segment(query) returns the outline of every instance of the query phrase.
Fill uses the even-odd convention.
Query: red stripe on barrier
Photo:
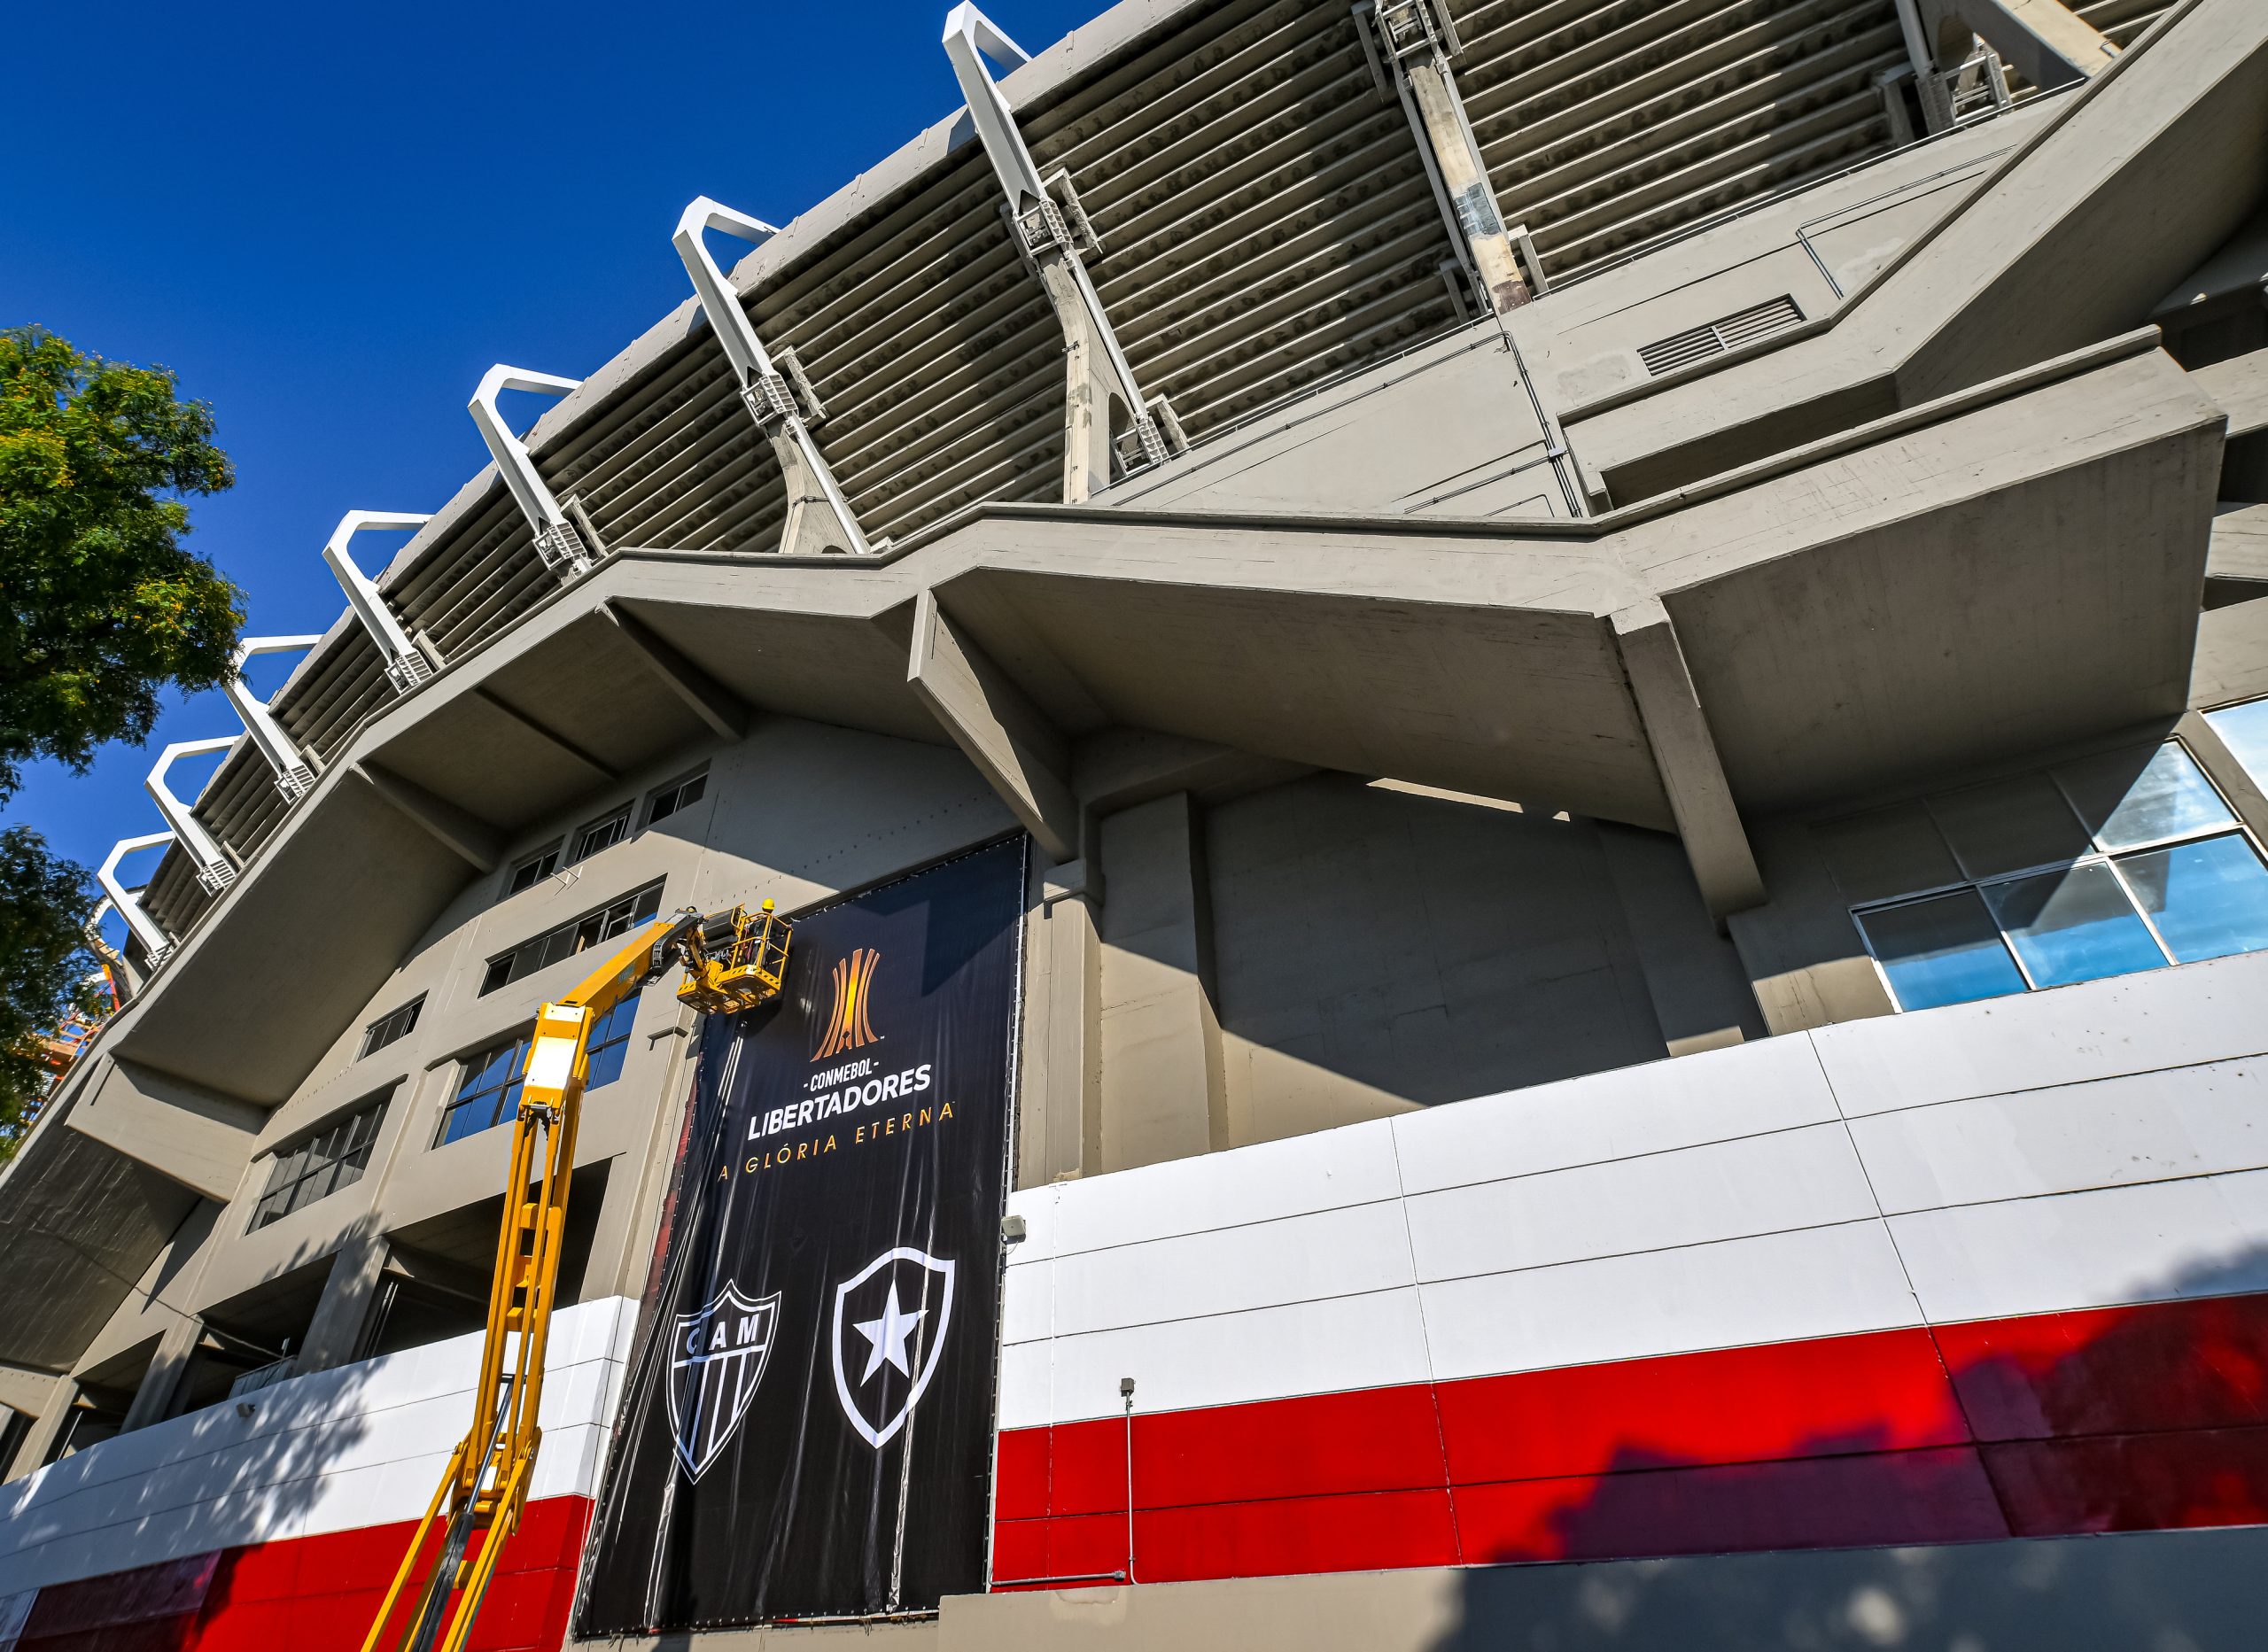
[[[1977,1439],[1996,1440],[2268,1424],[2268,1299],[2255,1294],[1943,1326],[1935,1333]]]
[[[1451,1509],[1453,1551],[1467,1563],[1939,1541],[2268,1521],[2268,1295],[2260,1294],[1828,1338],[1135,1417],[1130,1486],[1123,1418],[1011,1432],[1000,1440],[996,1587],[1022,1578],[1114,1571],[1126,1564],[1126,1509],[1135,1509],[1135,1573],[1156,1580],[1441,1563],[1445,1546],[1430,1512],[1373,1522],[1372,1511]]]
[[[415,1526],[410,1521],[266,1543],[224,1551],[198,1617],[172,1647],[184,1652],[357,1652]],[[558,1497],[532,1502],[503,1556],[469,1644],[473,1652],[552,1652],[564,1639],[591,1504],[586,1497]],[[128,1652],[125,1643],[102,1640],[82,1647],[41,1647],[37,1652]],[[32,1628],[55,1588],[42,1590]]]
[[[1985,1446],[1983,1456],[2016,1534],[2028,1536],[2268,1523],[2268,1429],[2246,1429],[2014,1442]]]

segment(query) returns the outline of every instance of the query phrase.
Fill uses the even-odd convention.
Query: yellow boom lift
[[[540,1009],[523,1065],[501,1226],[470,1430],[454,1450],[444,1477],[415,1533],[363,1645],[363,1652],[462,1652],[501,1555],[524,1512],[540,1439],[538,1413],[592,1025],[675,963],[686,966],[678,997],[703,1014],[738,1012],[774,999],[781,989],[792,927],[767,899],[755,914],[740,908],[704,917],[690,909],[649,924],[571,991]],[[388,1633],[439,1524],[439,1550],[407,1619],[392,1636]]]

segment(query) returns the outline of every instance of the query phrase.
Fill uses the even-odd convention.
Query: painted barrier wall
[[[1376,1568],[1938,1541],[2268,1521],[2268,969],[2255,957],[1831,1028],[1016,1196],[1029,1231],[1007,1267],[995,1586],[1124,1570],[1144,1582]]]
[[[0,1652],[159,1652],[163,1649],[359,1648],[378,1602],[470,1418],[480,1338],[474,1335],[283,1382],[249,1395],[250,1418],[229,1402],[108,1440],[0,1489]],[[589,1510],[618,1397],[636,1305],[616,1297],[563,1310],[555,1319],[540,1415],[544,1436],[526,1517],[501,1562],[471,1644],[488,1652],[556,1648],[564,1633]]]

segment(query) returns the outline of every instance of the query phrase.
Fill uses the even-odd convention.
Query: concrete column
[[[1091,1172],[1101,1164],[1101,1097],[1099,888],[1088,859],[1036,868],[1028,927],[1027,966],[1018,1186],[1029,1187]]]
[[[1464,239],[1480,274],[1489,306],[1500,315],[1528,303],[1533,296],[1469,128],[1448,65],[1438,54],[1424,53],[1413,58],[1404,66],[1411,97]]]
[[[1597,827],[1602,852],[1642,969],[1651,1005],[1670,1055],[1681,1056],[1766,1035],[1765,1023],[1736,950],[1715,927],[1676,842],[1666,834],[1601,822]]]
[[[1111,402],[1120,398],[1109,351],[1095,325],[1070,261],[1060,254],[1041,258],[1038,275],[1063,331],[1067,390],[1064,436],[1063,500],[1067,503],[1083,503],[1108,486],[1112,475]],[[1143,410],[1130,407],[1125,410],[1130,421]]]
[[[294,1375],[302,1375],[348,1363],[353,1360],[381,1282],[389,1252],[384,1237],[373,1234],[348,1239],[334,1255],[331,1269],[303,1342],[294,1353]]]
[[[67,1423],[77,1396],[77,1384],[66,1374],[55,1378],[48,1396],[14,1458],[0,1474],[0,1479],[13,1480],[43,1467]]]
[[[120,1427],[125,1433],[165,1420],[170,1415],[185,1372],[203,1335],[203,1321],[195,1315],[177,1316],[161,1337],[149,1367]]]
[[[852,542],[845,524],[806,447],[810,438],[798,420],[783,419],[765,432],[782,474],[787,506],[779,553],[793,556],[863,552],[863,544]]]
[[[1209,900],[1198,805],[1183,791],[1109,816],[1099,824],[1100,859],[1110,878],[1110,896],[1101,916],[1099,1028],[1101,1059],[1100,1169],[1114,1170],[1217,1151],[1229,1145],[1223,1048],[1213,991]]]
[[[1728,930],[1770,1033],[1780,1035],[1852,1020],[1893,1013],[1896,1009],[1807,826],[1798,821],[1779,820],[1759,824],[1753,840],[1773,896],[1768,904],[1730,916]]]

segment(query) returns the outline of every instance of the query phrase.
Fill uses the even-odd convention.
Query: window
[[[524,891],[553,873],[558,867],[560,844],[554,842],[543,849],[516,863],[509,873],[505,894],[509,896]]]
[[[2206,712],[2205,718],[2257,786],[2268,792],[2268,699],[2260,699]]]
[[[660,787],[649,796],[647,806],[646,825],[650,826],[697,803],[705,794],[706,767],[700,771]]]
[[[444,1115],[438,1144],[444,1144],[485,1130],[513,1119],[521,1096],[523,1067],[532,1031],[501,1043],[466,1061]],[[622,1070],[639,1001],[635,994],[594,1021],[586,1038],[586,1091],[615,1082]]]
[[[658,881],[526,941],[489,960],[479,991],[483,996],[595,944],[618,936],[658,913],[663,884]]]
[[[425,996],[421,995],[369,1026],[357,1059],[363,1059],[406,1036],[416,1028]]]
[[[571,863],[579,863],[626,838],[630,831],[631,804],[625,803],[610,814],[583,826],[575,837]]]
[[[634,994],[597,1020],[589,1029],[586,1045],[586,1091],[610,1083],[620,1077],[640,999]]]
[[[320,1132],[276,1154],[266,1188],[254,1210],[248,1231],[257,1230],[359,1180],[365,1170],[387,1104],[382,1097],[333,1122]]]
[[[2183,746],[2171,741],[2075,762],[2052,770],[1940,795],[1817,827],[1819,843],[1899,1008],[1912,1011],[2268,948],[2268,869],[2252,840]]]
[[[437,1144],[445,1144],[485,1130],[515,1115],[521,1091],[521,1074],[532,1031],[497,1045],[465,1061],[455,1091],[446,1108]]]

